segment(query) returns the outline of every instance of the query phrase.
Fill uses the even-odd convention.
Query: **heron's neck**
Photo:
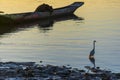
[[[93,42],[93,48],[95,51],[95,42]]]

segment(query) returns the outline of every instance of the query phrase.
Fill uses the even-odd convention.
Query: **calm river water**
[[[92,49],[93,44],[93,40],[96,40],[96,51],[95,55],[96,65],[97,66],[117,72],[120,72],[120,19],[120,0],[82,0],[85,2],[84,6],[78,8],[74,14],[79,17],[83,19],[84,20],[77,20],[71,19],[58,21],[56,20],[53,22],[52,27],[46,28],[44,29],[37,25],[26,25],[26,28],[14,29],[16,30],[11,31],[7,31],[0,35],[0,60],[3,61],[34,61],[38,63],[43,60],[43,64],[65,65],[69,64],[73,67],[82,68],[87,65],[89,66],[93,66],[89,60],[88,57],[89,54]],[[64,6],[70,4],[76,0],[64,0],[59,2],[58,0],[49,1],[49,0],[37,0],[8,0],[1,0],[0,3],[0,10],[5,12],[6,13],[12,13],[25,12],[34,11],[34,10],[38,5],[43,3],[47,3],[53,6],[54,8]]]

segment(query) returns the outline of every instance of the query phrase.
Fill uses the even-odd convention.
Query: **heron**
[[[89,59],[94,66],[94,69],[96,67],[95,64],[95,60],[94,56],[95,52],[95,44],[96,40],[94,40],[93,43],[93,48],[90,53],[89,55]]]

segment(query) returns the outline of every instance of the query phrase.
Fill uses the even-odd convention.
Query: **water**
[[[73,67],[82,68],[87,65],[92,66],[88,58],[89,53],[92,49],[92,44],[93,40],[96,40],[96,51],[95,55],[96,65],[101,67],[104,68],[112,70],[114,72],[120,72],[120,36],[120,26],[119,28],[120,22],[120,15],[119,17],[120,12],[119,7],[120,9],[120,0],[95,0],[89,1],[91,0],[85,0],[85,5],[76,10],[75,15],[81,18],[83,18],[83,20],[76,20],[72,19],[54,22],[52,27],[46,29],[42,29],[37,25],[32,25],[25,28],[16,29],[7,33],[5,31],[0,37],[0,53],[1,61],[34,61],[38,63],[42,60],[44,64],[65,65],[69,64]],[[1,11],[5,11],[5,13],[12,13],[34,11],[34,10],[38,5],[39,4],[43,3],[43,0],[35,0],[37,1],[31,0],[18,1],[16,0],[1,0],[0,3],[1,7],[0,8]],[[56,0],[49,2],[49,0],[44,0],[44,3],[48,3],[54,6],[54,8],[57,7],[64,6],[68,4],[70,4],[76,0],[72,0],[70,1],[66,0],[59,2]],[[29,4],[31,5],[29,6],[25,6]],[[10,4],[10,3],[15,3],[11,5]],[[22,5],[23,7],[19,6]],[[13,10],[10,9],[13,8]]]

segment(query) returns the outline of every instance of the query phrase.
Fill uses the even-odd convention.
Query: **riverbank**
[[[24,80],[28,79],[31,80],[119,80],[120,78],[120,73],[112,73],[112,72],[107,70],[103,70],[98,67],[96,68],[92,68],[89,66],[85,66],[85,70],[80,70],[76,68],[73,68],[69,66],[59,66],[49,65],[49,64],[47,65],[37,64],[34,62],[0,62],[0,80]]]

